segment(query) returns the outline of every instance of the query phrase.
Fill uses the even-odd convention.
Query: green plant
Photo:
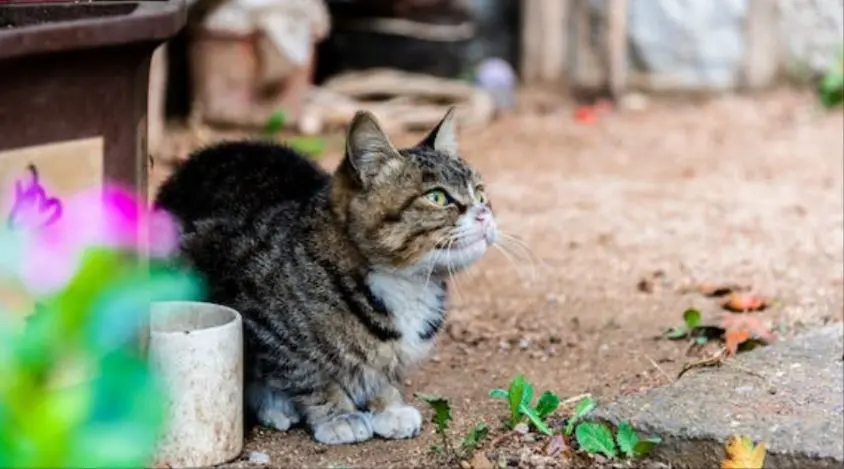
[[[576,424],[583,419],[597,407],[597,402],[592,397],[586,396],[577,405],[574,413],[568,420],[564,430],[565,436],[571,436],[575,429]]]
[[[507,399],[509,406],[510,414],[507,424],[512,429],[527,417],[530,423],[538,430],[548,436],[553,433],[544,421],[559,407],[560,399],[557,395],[550,391],[545,391],[539,398],[535,407],[531,407],[534,391],[532,384],[527,381],[521,373],[511,381],[508,389],[494,389],[489,392],[489,397]]]
[[[318,158],[324,153],[326,145],[324,139],[318,137],[302,136],[295,136],[285,140],[285,144],[291,148],[300,152],[312,158]],[[272,140],[277,134],[283,130],[287,122],[287,118],[284,110],[280,109],[272,113],[269,117],[264,128],[264,136]]]
[[[431,422],[433,423],[435,431],[441,438],[441,444],[432,447],[432,452],[444,455],[450,460],[467,459],[471,457],[479,444],[488,436],[489,430],[485,422],[481,422],[469,430],[463,438],[459,450],[453,447],[449,433],[449,425],[452,420],[451,405],[447,398],[440,396],[421,393],[416,393],[415,396],[430,406],[433,411]]]
[[[672,327],[667,330],[663,333],[663,337],[672,340],[681,340],[689,338],[693,339],[697,345],[707,344],[709,337],[706,333],[706,328],[702,326],[702,317],[700,312],[692,307],[683,312],[684,325]]]
[[[273,137],[279,132],[283,129],[286,123],[286,115],[283,109],[279,109],[271,114],[268,119],[265,125],[264,132],[265,136],[269,137]]]
[[[297,136],[284,141],[286,144],[292,148],[314,159],[319,157],[324,153],[326,146],[325,140],[319,137]]]
[[[844,104],[844,53],[839,53],[837,60],[831,65],[822,78],[818,88],[819,97],[822,105],[829,109]]]

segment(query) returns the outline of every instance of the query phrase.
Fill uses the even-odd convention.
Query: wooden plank
[[[571,24],[575,31],[574,36],[573,53],[569,76],[573,85],[578,88],[597,88],[603,86],[606,80],[606,68],[592,39],[592,27],[589,0],[569,0],[572,20]]]
[[[779,24],[780,12],[777,2],[762,0],[749,0],[744,33],[746,44],[741,73],[741,85],[750,89],[758,89],[771,85],[776,78],[780,62],[779,52],[780,48]]]
[[[527,84],[559,84],[566,74],[568,40],[567,42],[567,13],[569,9],[569,2],[561,0],[522,0],[521,45],[521,59],[520,68],[522,81]]]

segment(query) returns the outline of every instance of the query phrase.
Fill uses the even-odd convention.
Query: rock
[[[804,469],[841,467],[844,462],[844,362],[844,327],[839,323],[739,355],[730,362],[736,365],[691,371],[671,385],[624,397],[595,411],[594,417],[615,424],[627,420],[642,434],[660,436],[665,441],[654,450],[653,457],[679,468],[718,467],[724,455],[723,444],[731,434],[749,435],[755,441],[765,442],[768,447],[766,466],[781,469]],[[764,379],[747,372],[760,373]]]
[[[251,451],[248,455],[248,460],[250,463],[257,464],[266,465],[270,463],[270,458],[268,454],[263,452],[257,451]]]

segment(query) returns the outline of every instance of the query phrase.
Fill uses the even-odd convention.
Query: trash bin
[[[60,203],[63,197],[81,190],[99,186],[106,180],[133,188],[144,201],[147,191],[147,102],[150,59],[155,48],[179,31],[186,23],[187,7],[184,0],[145,1],[52,1],[0,5],[0,190],[0,223],[5,223],[15,200],[14,184],[30,186],[36,183]]]

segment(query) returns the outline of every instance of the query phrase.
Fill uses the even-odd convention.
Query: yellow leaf
[[[727,457],[721,464],[721,469],[763,469],[766,453],[766,446],[763,442],[755,445],[749,437],[732,435],[728,440],[725,446]]]

